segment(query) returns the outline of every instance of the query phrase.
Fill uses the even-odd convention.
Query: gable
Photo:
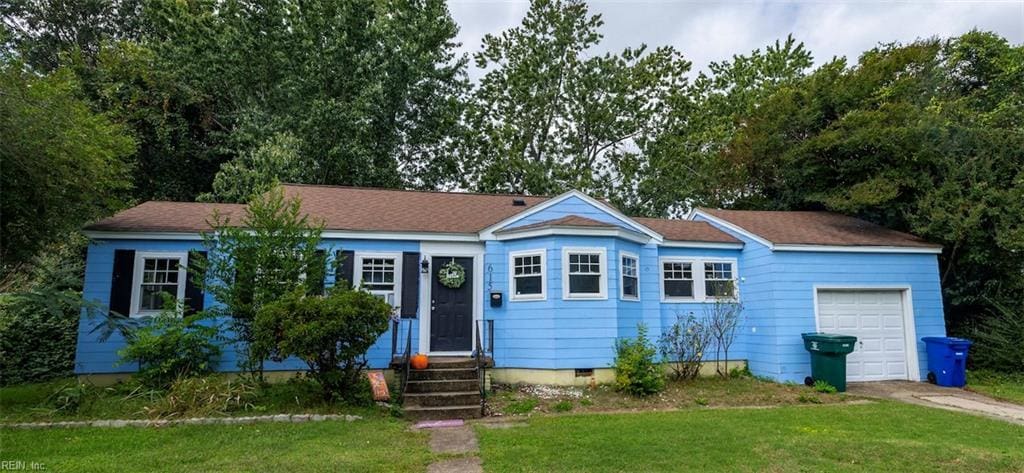
[[[577,191],[570,191],[511,218],[501,222],[481,232],[482,236],[488,237],[497,231],[506,231],[528,226],[534,226],[548,222],[557,221],[569,218],[580,218],[616,226],[628,231],[643,234],[660,241],[662,235],[620,213],[612,207],[589,197]]]

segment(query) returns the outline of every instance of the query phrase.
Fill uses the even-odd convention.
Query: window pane
[[[515,277],[515,293],[518,295],[534,295],[541,294],[542,278],[541,276],[527,276],[523,277]]]
[[[637,278],[628,276],[623,278],[623,292],[625,296],[634,297],[638,297],[638,285]]]
[[[600,275],[570,275],[569,282],[569,292],[572,294],[600,294]]]
[[[624,276],[635,277],[637,276],[637,262],[635,258],[629,257],[622,257],[622,270]]]
[[[733,284],[731,280],[725,280],[723,281],[706,281],[705,284],[706,296],[712,297],[731,296],[733,292]]]
[[[693,297],[693,280],[669,280],[667,279],[664,281],[665,297]]]

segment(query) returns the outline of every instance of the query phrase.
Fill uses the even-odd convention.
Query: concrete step
[[[410,393],[405,393],[403,405],[407,408],[414,406],[430,407],[447,406],[480,405],[480,395],[479,391],[459,391],[457,392]]]
[[[479,382],[475,377],[471,379],[439,380],[424,380],[410,381],[407,386],[407,394],[412,393],[458,392],[463,391],[479,391]]]
[[[409,370],[409,381],[435,380],[473,380],[477,379],[477,372],[475,368],[430,368],[423,370]]]
[[[476,368],[477,362],[474,358],[468,357],[430,357],[428,364],[428,369],[433,368]]]
[[[404,408],[405,417],[412,421],[454,419],[460,419],[477,418],[481,417],[481,408],[479,404],[474,405],[450,406],[408,406]]]

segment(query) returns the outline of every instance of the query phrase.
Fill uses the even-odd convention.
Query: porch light
[[[430,263],[428,259],[429,258],[424,257],[421,262],[420,265],[421,269],[421,273],[425,274],[429,274]]]

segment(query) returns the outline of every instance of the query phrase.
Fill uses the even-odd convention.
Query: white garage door
[[[847,381],[871,381],[897,379],[908,379],[908,369],[902,292],[898,290],[818,290],[818,314],[820,331],[856,336],[858,340],[854,352],[847,356]]]

